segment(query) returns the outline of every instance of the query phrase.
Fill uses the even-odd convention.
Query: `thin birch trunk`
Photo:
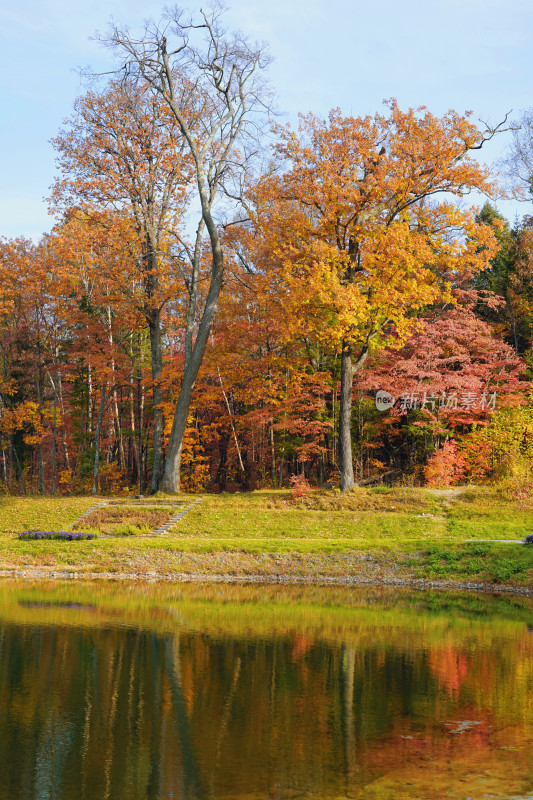
[[[90,364],[88,366],[88,392],[87,415],[87,431],[89,435],[92,433],[92,424],[93,402],[92,372]]]
[[[217,368],[220,383],[222,392],[224,398],[228,413],[231,427],[237,451],[240,468],[243,474],[245,474],[245,470],[243,462],[240,448],[233,420],[233,415],[230,406],[228,398],[224,388],[222,377],[219,369]]]
[[[136,438],[135,409],[134,393],[133,380],[133,376],[130,376],[130,393],[129,397],[130,401],[130,426],[132,433],[130,438],[134,459],[135,466],[137,473],[137,478],[139,475],[139,459],[138,444]]]
[[[271,476],[272,488],[275,488],[276,480],[276,470],[275,451],[274,432],[272,424],[270,424],[269,429],[270,448],[271,460]]]
[[[63,452],[65,464],[66,469],[70,472],[70,461],[67,442],[66,433],[64,425],[63,424],[62,437]],[[65,418],[64,401],[63,397],[62,384],[61,374],[59,371],[58,376],[58,390],[61,414],[63,421]]]
[[[55,496],[56,492],[57,464],[57,409],[58,395],[56,381],[58,379],[57,366],[57,352],[54,356],[54,362],[56,370],[56,379],[53,378],[50,371],[47,367],[46,369],[53,392],[53,406],[52,429],[52,496]]]
[[[100,405],[95,432],[95,448],[93,474],[93,478],[92,495],[96,495],[98,491],[99,470],[100,454],[100,443],[101,429],[107,396],[106,392],[107,384],[102,385]]]
[[[113,350],[114,340],[112,326],[112,316],[110,306],[107,307],[108,329],[109,331],[108,335],[111,351],[111,360],[112,384],[113,388],[112,392],[113,400],[113,422],[116,432],[118,443],[120,469],[123,469],[124,463],[124,456],[122,440],[122,435],[118,407],[115,375],[116,369],[115,360],[113,356]]]
[[[55,496],[56,492],[57,455],[57,396],[54,384],[53,407],[52,430],[52,496]]]
[[[44,473],[44,459],[42,442],[39,442],[38,449],[38,491],[41,495],[45,493]],[[36,379],[37,394],[39,411],[40,422],[42,427],[44,419],[42,404],[42,375],[40,367]]]

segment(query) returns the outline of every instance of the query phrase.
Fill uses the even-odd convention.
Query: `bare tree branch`
[[[222,26],[223,6],[215,1],[195,20],[181,8],[168,10],[161,24],[148,22],[143,37],[134,39],[126,27],[113,26],[108,36],[99,38],[102,43],[114,50],[122,61],[121,73],[128,79],[146,85],[164,100],[171,111],[194,163],[196,174],[196,194],[190,199],[199,203],[201,216],[197,224],[194,245],[183,248],[191,262],[191,273],[187,283],[189,297],[186,323],[184,372],[168,449],[163,486],[166,491],[178,490],[182,443],[192,392],[205,350],[223,282],[225,260],[215,215],[216,201],[240,183],[242,167],[250,160],[249,144],[253,143],[252,151],[257,149],[257,140],[267,121],[272,98],[269,87],[261,76],[271,60],[264,45],[252,45],[238,33],[229,35]],[[200,308],[198,289],[201,261],[204,249],[204,231],[208,235],[212,259],[209,288]]]

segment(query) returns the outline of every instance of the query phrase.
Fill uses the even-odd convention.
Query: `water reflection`
[[[244,798],[443,798],[522,797],[533,790],[533,774],[528,757],[533,739],[533,640],[528,629],[533,619],[531,601],[500,598],[361,593],[320,590],[206,588],[0,585],[0,798],[12,800],[101,800]]]

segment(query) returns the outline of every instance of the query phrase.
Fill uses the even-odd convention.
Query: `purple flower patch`
[[[61,532],[49,531],[37,531],[29,530],[18,535],[18,538],[24,540],[39,540],[43,539],[50,540],[67,540],[71,541],[76,540],[80,540],[93,539],[97,537],[96,533],[78,532],[71,532],[65,531]]]

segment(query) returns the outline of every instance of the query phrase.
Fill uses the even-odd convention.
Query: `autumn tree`
[[[36,385],[42,374],[41,365],[35,364],[36,334],[34,299],[28,285],[32,281],[34,257],[37,249],[35,243],[22,238],[10,240],[0,240],[0,284],[2,288],[0,295],[0,443],[2,450],[3,481],[11,488],[15,479],[20,480],[24,493],[26,489],[26,457],[33,447],[41,445],[43,432],[42,417],[36,395]],[[44,481],[42,471],[42,458],[39,458],[39,490],[44,492]],[[37,436],[37,426],[41,435]]]
[[[0,383],[0,433],[7,439],[10,471],[19,477],[25,491],[25,468],[32,468],[33,454],[37,456],[37,488],[42,494],[45,490],[45,443],[47,439],[50,485],[53,495],[58,487],[59,443],[62,439],[63,456],[68,460],[64,430],[62,432],[64,346],[72,329],[65,307],[69,303],[62,296],[51,267],[47,236],[38,243],[20,239],[0,243],[0,283],[2,287],[2,307],[5,313],[0,316],[0,341],[3,379]],[[30,455],[30,465],[25,465],[25,457]]]
[[[115,27],[104,42],[113,48],[124,63],[122,74],[147,86],[167,104],[180,131],[194,165],[196,191],[190,201],[190,210],[199,208],[195,234],[189,242],[184,234],[179,237],[182,250],[190,264],[187,281],[188,303],[184,340],[184,363],[182,380],[169,441],[162,487],[169,492],[179,489],[181,452],[194,385],[201,365],[218,302],[223,280],[225,261],[216,214],[216,204],[224,187],[235,197],[235,185],[257,146],[257,134],[270,96],[260,75],[269,62],[262,47],[250,45],[241,35],[227,35],[221,24],[222,5],[214,4],[208,12],[202,12],[196,22],[177,9],[168,13],[161,25],[149,22],[141,39],[135,39],[126,28]],[[205,292],[201,292],[199,282],[206,233],[211,259],[211,266]]]
[[[139,273],[143,242],[139,242],[135,225],[131,218],[117,212],[92,210],[87,216],[77,209],[55,228],[47,240],[48,273],[54,285],[54,298],[62,298],[63,316],[69,320],[68,359],[70,381],[79,381],[80,372],[86,372],[88,385],[87,412],[93,452],[93,494],[98,490],[101,443],[105,409],[111,399],[112,425],[116,437],[120,470],[124,469],[123,435],[118,396],[122,388],[128,388],[130,396],[135,378],[144,383],[141,358],[132,354],[145,330],[145,306]],[[140,469],[139,447],[135,449],[137,473]]]
[[[153,391],[153,451],[152,492],[158,489],[163,470],[163,426],[161,377],[163,354],[161,314],[165,305],[180,289],[180,275],[170,251],[169,232],[177,230],[182,223],[192,166],[185,153],[184,138],[167,104],[140,82],[113,80],[100,92],[91,91],[76,100],[74,114],[53,142],[62,174],[55,182],[52,199],[55,209],[66,212],[71,218],[76,208],[79,220],[105,225],[105,211],[130,215],[137,234],[140,253],[138,269],[128,275],[126,284],[122,273],[107,275],[108,283],[120,287],[123,293],[140,306],[149,330]],[[105,261],[99,268],[105,270]]]
[[[479,219],[484,222],[497,224],[499,228],[495,232],[499,248],[488,269],[477,277],[474,283],[477,290],[494,297],[494,303],[479,302],[476,312],[501,332],[516,351],[530,360],[533,336],[533,217],[527,215],[512,228],[496,209],[486,202],[479,214]]]
[[[452,301],[450,288],[457,276],[473,274],[487,266],[497,247],[491,227],[476,223],[474,211],[462,209],[453,200],[477,189],[490,194],[495,191],[488,172],[470,155],[498,130],[480,131],[468,118],[451,111],[439,119],[423,108],[402,112],[394,101],[388,102],[388,114],[353,118],[332,110],[326,122],[311,115],[302,118],[298,134],[289,127],[279,130],[281,141],[277,146],[278,172],[264,177],[255,191],[255,229],[277,261],[276,284],[277,301],[283,305],[295,336],[306,337],[337,350],[341,359],[339,438],[340,483],[343,491],[354,486],[351,437],[352,388],[354,373],[361,368],[371,350],[400,346],[416,325],[421,310],[443,300]]]
[[[412,469],[446,441],[468,433],[473,425],[485,425],[496,408],[521,402],[524,392],[525,364],[510,345],[504,342],[491,325],[479,318],[471,306],[456,306],[431,310],[400,349],[382,350],[368,360],[358,383],[364,390],[386,389],[396,398],[394,408],[390,413],[377,412],[382,424],[398,431],[396,440],[399,445],[393,466]]]
[[[276,259],[265,240],[248,226],[231,226],[225,234],[225,246],[229,255],[220,310],[214,329],[215,357],[228,388],[246,410],[238,425],[248,427],[259,444],[253,451],[263,452],[272,485],[282,487],[285,473],[297,470],[309,476],[313,473],[322,484],[329,476],[329,451],[333,438],[334,395],[331,352],[311,344],[310,340],[295,333],[293,320],[277,300],[279,274],[276,269]],[[266,478],[264,462],[260,466],[263,482]]]

